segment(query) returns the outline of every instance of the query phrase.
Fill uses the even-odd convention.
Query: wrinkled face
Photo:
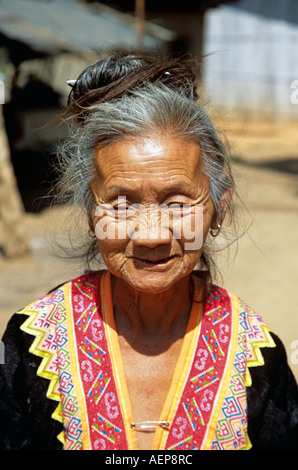
[[[171,287],[183,277],[191,273],[198,263],[203,250],[203,245],[214,216],[214,207],[210,197],[208,177],[203,174],[200,156],[200,150],[197,144],[180,140],[167,135],[149,138],[128,138],[109,145],[95,152],[95,160],[97,175],[91,186],[96,202],[93,221],[99,249],[106,265],[112,274],[121,278],[138,291],[159,293]]]

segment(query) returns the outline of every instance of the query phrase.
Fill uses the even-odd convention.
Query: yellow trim
[[[50,380],[46,395],[48,398],[59,402],[51,417],[53,419],[62,423],[63,421],[61,406],[61,394],[54,391],[59,383],[59,378],[58,374],[46,371],[46,367],[53,355],[52,353],[39,349],[39,344],[46,333],[31,327],[31,324],[39,314],[39,310],[32,309],[37,302],[33,302],[27,307],[17,312],[17,314],[23,314],[28,315],[27,320],[21,325],[20,329],[26,333],[35,336],[35,338],[28,351],[37,357],[41,357],[42,359],[37,371],[37,375],[43,378]],[[64,430],[56,437],[63,445],[65,442]]]
[[[202,445],[202,450],[209,450],[211,445],[212,441],[216,428],[218,416],[222,408],[223,402],[225,398],[231,377],[235,356],[237,344],[239,321],[239,303],[236,297],[230,294],[232,310],[231,311],[232,330],[230,339],[229,356],[226,361],[225,369],[222,376],[221,386],[217,393],[217,397],[214,403],[214,407],[211,415],[211,419],[208,426],[208,430],[204,438]]]
[[[192,364],[193,356],[199,334],[199,329],[201,326],[201,319],[203,303],[199,302],[201,295],[201,288],[197,279],[193,276],[194,290],[194,300],[197,302],[193,302],[188,324],[182,346],[170,386],[169,392],[162,411],[159,420],[171,423],[177,409],[183,387],[188,376],[189,370]],[[152,450],[156,450],[163,449],[168,435],[168,431],[159,427],[156,430],[152,446]]]
[[[246,426],[244,430],[244,432],[246,439],[246,446],[240,449],[241,450],[249,450],[253,447],[252,446],[248,433],[248,426]]]
[[[78,361],[77,343],[75,337],[73,317],[72,304],[70,300],[71,293],[69,292],[71,284],[70,283],[64,286],[65,297],[66,305],[68,305],[67,312],[67,321],[68,329],[67,327],[69,347],[70,361],[70,366],[72,370],[72,378],[76,392],[79,407],[82,426],[83,442],[83,450],[90,450],[91,448],[90,440],[89,435],[89,428],[87,420],[87,411],[84,397],[84,393],[82,384],[80,378],[80,374],[77,359]]]
[[[247,361],[247,367],[245,379],[245,383],[246,387],[252,386],[252,381],[250,373],[249,368],[254,367],[263,366],[265,363],[261,350],[261,348],[268,347],[277,347],[273,339],[270,334],[271,329],[265,324],[259,324],[260,328],[261,328],[264,335],[265,339],[261,340],[256,340],[251,342],[251,346],[255,354],[256,359],[251,359]]]
[[[129,450],[138,450],[138,443],[136,431],[129,426],[134,420],[125,374],[121,352],[115,322],[113,308],[111,288],[111,276],[108,271],[102,276],[101,285],[101,296],[106,336],[108,342],[114,376],[124,421],[125,429]],[[174,373],[168,395],[161,413],[159,420],[170,422],[173,418],[179,402],[181,391],[187,377],[192,360],[198,335],[202,310],[202,303],[197,302],[193,302],[189,320],[179,357]],[[162,449],[169,431],[157,426],[154,437],[152,446],[152,450],[157,450]],[[195,292],[194,299],[199,301],[199,291],[197,279],[194,278]]]
[[[105,331],[111,359],[113,372],[116,384],[117,391],[122,412],[128,446],[128,450],[138,450],[138,445],[137,436],[135,430],[131,428],[130,423],[134,422],[131,404],[129,396],[122,357],[115,322],[113,308],[111,288],[111,276],[109,271],[103,273],[101,280],[101,297],[103,313]]]

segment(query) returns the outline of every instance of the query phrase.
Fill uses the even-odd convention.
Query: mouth
[[[177,255],[174,255],[169,257],[163,258],[153,259],[147,259],[135,257],[133,259],[144,266],[151,267],[156,267],[168,265],[170,262],[176,258],[177,258]]]

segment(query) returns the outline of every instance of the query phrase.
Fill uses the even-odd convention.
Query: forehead
[[[105,185],[111,185],[136,184],[139,182],[155,183],[168,182],[178,185],[183,183],[192,185],[200,169],[201,163],[201,155],[199,146],[195,143],[168,136],[157,136],[148,138],[135,138],[125,139],[111,144],[95,152],[95,162],[98,175],[101,181]]]

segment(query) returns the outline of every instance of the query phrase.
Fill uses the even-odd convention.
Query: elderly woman
[[[159,62],[142,57],[114,55],[87,68],[72,85],[68,107],[62,115],[72,123],[72,134],[60,150],[60,191],[71,203],[85,206],[89,224],[89,242],[86,255],[99,253],[107,269],[87,271],[79,277],[56,288],[13,316],[4,335],[6,362],[1,367],[0,413],[0,442],[3,449],[192,450],[211,449],[295,449],[298,418],[298,397],[296,384],[288,365],[283,345],[258,314],[231,293],[213,284],[211,273],[212,240],[220,231],[226,217],[231,216],[234,182],[222,143],[205,113],[197,102],[195,77],[189,61]]]

